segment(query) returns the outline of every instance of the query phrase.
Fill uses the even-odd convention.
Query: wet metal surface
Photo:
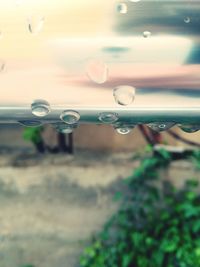
[[[43,123],[52,123],[59,122],[61,113],[68,110],[74,110],[80,114],[80,123],[103,123],[98,117],[105,112],[117,114],[118,121],[127,124],[167,122],[181,124],[200,124],[200,1],[184,0],[152,1],[142,0],[138,2],[131,1],[83,0],[70,1],[54,0],[23,1],[17,6],[14,0],[0,1],[1,30],[0,49],[0,60],[2,66],[0,70],[0,123],[12,123],[20,121],[34,121],[35,117],[31,110],[31,105],[37,98],[49,102],[51,112],[39,120]],[[113,95],[114,88],[129,86],[135,88],[134,101],[125,106],[120,106]],[[119,7],[119,3],[124,5]]]

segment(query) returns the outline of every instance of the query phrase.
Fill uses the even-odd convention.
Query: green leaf
[[[123,196],[121,192],[116,192],[113,198],[114,201],[118,201],[122,199],[122,195]]]
[[[132,258],[132,254],[125,254],[124,256],[123,254],[122,263],[122,267],[128,267],[130,263]]]

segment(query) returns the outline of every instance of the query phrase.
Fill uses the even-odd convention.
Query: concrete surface
[[[0,155],[0,267],[21,267],[26,264],[31,264],[35,267],[76,267],[81,253],[96,232],[100,231],[102,226],[117,209],[117,203],[113,201],[113,195],[120,189],[122,179],[132,173],[134,168],[140,163],[132,160],[132,153],[115,153],[117,154],[88,152],[80,151],[74,156],[60,155],[47,155],[39,157],[31,153],[25,153],[8,151]],[[181,186],[185,179],[196,177],[200,178],[199,172],[194,169],[190,162],[178,161],[172,163],[169,169],[160,172],[161,177],[176,182],[176,185]]]
[[[126,155],[122,154],[112,155],[80,153],[74,157],[63,155],[39,157],[30,154],[24,155],[11,153],[9,156],[5,154],[0,156],[0,246],[0,266],[5,267],[20,267],[27,263],[32,264],[36,267],[72,267],[77,265],[80,254],[91,239],[91,237],[95,232],[100,230],[103,225],[117,208],[117,204],[113,202],[114,193],[119,189],[119,181],[131,173],[135,164],[131,159],[131,154]]]

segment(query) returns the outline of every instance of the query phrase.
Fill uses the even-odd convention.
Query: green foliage
[[[27,264],[22,266],[20,267],[35,267],[31,264]]]
[[[23,135],[23,138],[28,141],[30,141],[35,144],[37,144],[41,142],[42,141],[41,132],[43,131],[43,127],[41,126],[37,127],[29,127],[25,128]]]
[[[126,179],[127,190],[126,194],[117,194],[116,199],[122,198],[122,203],[117,213],[113,215],[104,227],[103,231],[97,236],[92,245],[86,248],[80,260],[80,267],[195,267],[200,267],[200,196],[196,193],[197,181],[187,181],[184,187],[178,190],[173,187],[170,183],[166,181],[159,184],[158,175],[158,170],[167,166],[171,160],[170,154],[162,149],[157,155],[144,159],[140,166],[134,172],[131,176]]]
[[[191,158],[195,166],[199,171],[200,167],[200,150],[196,150],[193,152],[193,156],[192,154]]]

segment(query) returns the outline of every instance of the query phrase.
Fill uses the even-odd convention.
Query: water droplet
[[[151,36],[151,32],[149,31],[144,31],[143,34],[144,39],[145,38],[149,38]]]
[[[128,11],[127,5],[124,3],[119,3],[117,6],[117,11],[121,14],[126,14]]]
[[[190,21],[190,17],[186,17],[184,20],[185,23],[190,23],[191,19]]]
[[[106,82],[108,78],[108,67],[102,60],[98,59],[93,59],[88,62],[86,68],[86,73],[89,79],[98,84],[102,84]]]
[[[1,60],[0,61],[0,72],[3,72],[5,69],[6,64],[5,61]]]
[[[72,133],[77,126],[76,124],[76,126],[72,125],[68,125],[64,123],[57,123],[59,124],[55,124],[55,126],[54,126],[56,130],[60,132],[65,134],[69,134]]]
[[[76,124],[80,119],[80,114],[78,112],[71,110],[65,110],[67,111],[63,111],[60,116],[60,119],[64,122],[71,125]]]
[[[140,0],[129,0],[129,2],[134,2],[134,3],[142,1]]]
[[[129,105],[134,101],[135,97],[135,93],[136,89],[134,87],[125,85],[124,86],[120,86],[115,88],[113,91],[113,95],[114,97],[116,102],[121,105]]]
[[[30,33],[34,34],[34,35],[39,33],[42,30],[44,23],[45,18],[43,17],[38,17],[32,18],[34,17],[30,17],[27,19],[28,25],[28,29]]]
[[[35,120],[20,120],[22,121],[17,121],[22,125],[28,127],[37,127],[42,125],[43,124],[39,121]]]
[[[129,127],[124,126],[124,127],[115,128],[118,133],[124,135],[128,134],[133,130],[131,129],[133,128]]]
[[[118,119],[118,114],[110,112],[102,112],[104,113],[100,113],[99,116],[99,120],[103,122],[104,123],[113,123],[117,121]]]
[[[50,106],[48,102],[44,100],[36,100],[32,103],[31,107],[32,111],[32,114],[38,117],[43,117],[47,115],[48,115],[48,114],[50,111]]]
[[[170,123],[166,122],[168,123],[150,123],[146,125],[154,131],[159,132],[161,132],[169,129],[175,125],[175,123]]]
[[[184,131],[185,132],[189,133],[193,133],[199,131],[200,129],[200,125],[196,125],[186,124],[182,124],[184,125],[179,125],[180,129]]]

